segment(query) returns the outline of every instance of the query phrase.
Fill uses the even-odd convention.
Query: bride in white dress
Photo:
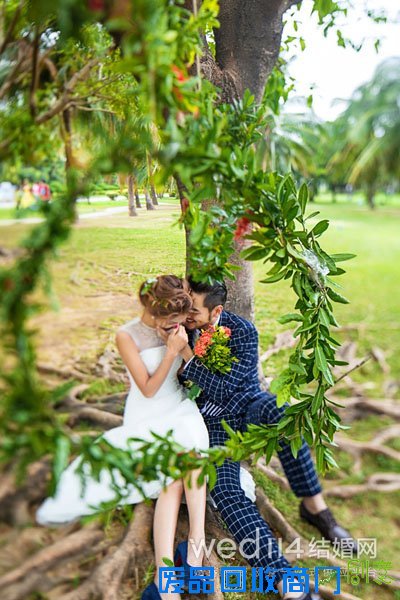
[[[106,432],[100,437],[116,447],[133,450],[140,444],[128,440],[133,437],[149,440],[153,439],[151,431],[162,436],[172,429],[172,438],[186,449],[201,452],[209,447],[208,432],[202,417],[195,402],[185,397],[184,388],[178,383],[177,372],[182,363],[180,353],[189,342],[183,324],[193,303],[182,279],[169,274],[143,283],[140,289],[139,298],[144,310],[142,316],[123,325],[117,332],[117,345],[128,372],[131,386],[125,406],[123,425]],[[99,481],[86,477],[85,486],[82,491],[81,477],[76,471],[82,459],[78,456],[62,474],[55,495],[46,499],[37,510],[36,519],[39,524],[46,525],[62,524],[99,511],[100,504],[115,499],[115,481],[125,489],[119,505],[140,503],[145,498],[157,498],[154,516],[153,532],[156,565],[155,582],[145,589],[144,598],[158,598],[169,594],[159,594],[157,586],[158,578],[158,567],[165,566],[164,557],[172,559],[175,533],[179,509],[183,494],[187,504],[190,524],[187,563],[193,565],[201,565],[202,554],[195,553],[194,548],[203,548],[206,495],[206,484],[199,486],[197,482],[199,471],[193,471],[183,480],[161,479],[140,484],[144,497],[139,489],[127,483],[118,472],[114,475],[114,485],[108,470],[101,471]],[[243,472],[244,488],[249,487],[247,494],[251,497],[253,492]],[[166,344],[162,339],[168,334]],[[174,594],[174,598],[179,599],[179,594]]]

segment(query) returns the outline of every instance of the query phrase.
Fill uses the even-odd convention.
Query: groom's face
[[[191,291],[191,295],[193,303],[192,309],[190,311],[185,323],[185,327],[190,330],[200,329],[205,327],[210,324],[214,324],[222,310],[223,306],[219,305],[212,310],[210,310],[203,304],[206,296],[205,294],[198,294]]]

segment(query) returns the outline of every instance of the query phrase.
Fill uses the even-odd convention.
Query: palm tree
[[[290,171],[300,179],[315,181],[320,176],[320,171],[316,156],[323,132],[322,123],[312,110],[300,112],[284,112],[278,115],[271,115],[266,135],[265,167],[273,171],[286,172]]]
[[[368,205],[374,209],[374,195],[379,186],[399,180],[400,174],[400,57],[395,57],[386,60],[378,66],[371,81],[359,87],[355,92],[347,108],[339,118],[342,128],[345,132],[340,148],[334,158],[334,162],[347,164],[348,169],[348,183],[357,184],[364,188]]]

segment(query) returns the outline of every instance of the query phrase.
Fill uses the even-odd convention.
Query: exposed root
[[[24,485],[18,487],[15,480],[15,474],[11,471],[1,476],[0,483],[0,520],[17,525],[21,525],[30,521],[28,509],[29,503],[33,502],[40,499],[45,495],[47,486],[47,480],[50,469],[49,461],[44,459],[28,466]]]
[[[65,398],[57,406],[58,410],[72,413],[68,421],[69,426],[73,427],[78,421],[88,421],[97,425],[105,429],[109,429],[122,425],[123,420],[122,416],[110,413],[110,412],[91,406],[86,402],[78,400],[79,395],[89,387],[85,384],[74,387]]]
[[[86,555],[93,552],[93,546],[103,538],[103,532],[97,529],[91,528],[85,528],[70,535],[58,541],[49,547],[43,549],[27,560],[22,565],[0,577],[0,588],[2,598],[9,600],[25,600],[32,591],[40,589],[44,582],[46,573],[65,560],[79,556]]]
[[[57,368],[53,366],[42,363],[38,363],[37,368],[39,372],[44,374],[51,375],[55,375],[64,379],[75,379],[81,381],[86,381],[90,376],[89,374],[85,374],[73,368],[67,369],[63,369]]]
[[[370,442],[361,442],[349,439],[339,434],[336,434],[335,441],[341,449],[347,451],[356,457],[365,452],[370,452],[383,455],[396,461],[400,461],[400,452],[376,442],[374,440]]]
[[[144,569],[152,551],[149,543],[153,516],[153,507],[147,504],[142,503],[136,506],[133,517],[128,527],[124,538],[115,551],[107,556],[93,571],[89,578],[77,589],[61,596],[59,600],[88,600],[93,597],[100,598],[104,600],[120,600],[120,588],[124,579],[134,569]]]
[[[355,411],[360,410],[360,417],[365,417],[365,413],[368,412],[376,414],[386,415],[395,419],[400,419],[400,403],[397,401],[383,399],[374,400],[364,397],[363,395],[354,397],[342,398],[330,395],[329,398],[340,404],[345,405],[345,409],[338,409],[341,410],[346,410],[347,413],[350,409]]]
[[[324,490],[324,495],[334,497],[345,499],[351,498],[358,494],[364,493],[368,491],[389,492],[400,490],[400,474],[394,473],[375,473],[368,478],[367,482],[362,484],[346,485],[338,485]]]
[[[298,341],[293,336],[293,330],[287,330],[277,335],[273,343],[260,357],[260,362],[264,362],[273,355],[279,352],[284,349],[288,349],[294,347]]]

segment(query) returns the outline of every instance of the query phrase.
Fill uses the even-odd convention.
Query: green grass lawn
[[[316,199],[317,203],[329,204],[336,203],[340,203],[353,204],[357,206],[365,206],[366,201],[365,196],[361,191],[357,191],[351,194],[349,193],[338,193],[334,195],[330,192],[321,192],[318,194]],[[400,206],[400,194],[387,194],[383,192],[376,193],[375,200],[376,207],[387,206]]]
[[[164,205],[151,213],[142,208],[138,217],[130,218],[123,214],[83,221],[76,225],[68,242],[60,248],[57,260],[52,263],[55,291],[61,305],[60,313],[44,313],[39,345],[53,348],[58,342],[58,350],[52,350],[54,362],[59,351],[84,365],[92,365],[106,344],[112,342],[116,327],[138,313],[136,294],[140,282],[149,275],[170,272],[184,274],[184,232],[177,226],[178,202],[173,208]],[[391,370],[388,377],[398,381],[400,377],[400,238],[399,234],[400,206],[387,205],[373,212],[356,204],[320,202],[309,208],[321,210],[320,218],[329,218],[331,226],[321,239],[321,244],[329,252],[354,252],[358,257],[342,265],[348,273],[337,279],[343,288],[339,291],[351,301],[350,305],[335,305],[337,317],[341,325],[354,328],[338,334],[342,341],[356,341],[358,346],[357,355],[362,356],[374,346],[383,350]],[[399,493],[380,494],[370,492],[345,501],[338,499],[328,500],[339,519],[358,537],[378,538],[378,559],[392,560],[394,570],[399,570]],[[257,264],[255,268],[256,323],[260,333],[260,344],[262,352],[270,345],[278,333],[289,327],[278,324],[277,317],[293,308],[294,296],[286,281],[268,285],[258,283],[265,275],[267,265]],[[317,535],[315,530],[303,524],[297,515],[298,502],[291,492],[283,493],[271,482],[262,478],[258,480],[275,504],[308,540]],[[376,363],[370,361],[353,376],[356,381],[369,384],[369,397],[384,398],[383,386],[385,378]],[[355,423],[349,433],[354,439],[367,440],[394,421],[390,419],[370,415]],[[398,470],[398,464],[371,454],[364,461],[361,477],[366,477],[373,472]],[[0,229],[0,246],[13,247],[30,227],[18,224]],[[345,586],[346,590],[368,600],[395,598],[392,592],[369,585],[360,589]],[[360,478],[352,473],[353,460],[348,454],[341,452],[336,454],[346,483],[360,482]],[[289,352],[280,352],[263,365],[267,376],[275,376],[284,365]],[[95,383],[92,390],[107,393],[107,382]],[[335,473],[326,478],[324,485],[329,485]],[[105,203],[97,203],[96,210],[104,209]],[[168,204],[174,201],[169,198],[163,198]],[[110,202],[110,206],[117,206],[120,202]]]

